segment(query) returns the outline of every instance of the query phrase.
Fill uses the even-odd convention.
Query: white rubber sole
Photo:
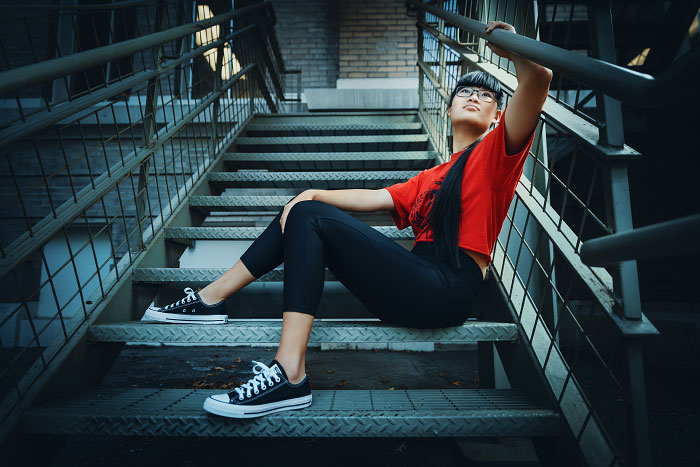
[[[165,313],[149,308],[146,311],[141,321],[152,321],[177,324],[226,324],[228,321],[228,315],[178,315],[171,313]]]
[[[232,418],[253,418],[262,416],[281,411],[299,409],[310,406],[312,402],[312,394],[298,398],[285,400],[283,401],[255,406],[241,406],[218,401],[209,396],[203,403],[203,409],[208,412],[217,415]]]

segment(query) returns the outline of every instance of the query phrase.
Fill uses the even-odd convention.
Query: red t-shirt
[[[511,202],[528,153],[534,138],[534,129],[525,146],[518,154],[507,155],[505,147],[504,122],[506,108],[502,114],[499,125],[489,132],[472,151],[463,173],[460,229],[458,246],[483,254],[491,261],[491,253]],[[428,216],[439,188],[452,164],[463,151],[451,155],[450,161],[423,171],[409,180],[385,188],[391,195],[396,210],[390,212],[399,230],[411,226],[415,236],[415,242],[433,241],[432,232],[429,225]]]

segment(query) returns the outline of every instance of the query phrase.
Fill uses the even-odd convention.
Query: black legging
[[[446,263],[433,262],[433,242],[418,242],[410,252],[391,239],[336,207],[320,201],[307,200],[296,203],[289,212],[283,235],[280,223],[282,210],[241,257],[241,261],[256,279],[285,262],[283,295],[284,311],[294,311],[314,315],[322,293],[326,266],[372,313],[383,321],[396,325],[420,328],[433,328],[459,325],[469,317],[482,279],[481,270],[474,260],[460,250],[462,269],[458,275]]]

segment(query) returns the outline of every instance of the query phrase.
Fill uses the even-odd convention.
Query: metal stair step
[[[193,240],[256,240],[263,232],[266,227],[174,227],[165,229],[165,239],[185,244],[190,245]],[[371,227],[392,239],[400,240],[405,239],[413,239],[414,235],[411,229],[404,229],[400,231],[394,226],[373,226]]]
[[[432,167],[438,155],[435,151],[416,151],[402,150],[380,151],[353,151],[341,150],[306,152],[282,152],[269,150],[264,152],[229,152],[224,155],[224,161],[231,167],[241,169],[261,168],[272,170],[314,170],[392,170],[401,169],[414,170]]]
[[[348,112],[344,111],[338,112],[322,112],[318,111],[302,113],[286,113],[256,114],[254,120],[250,123],[257,124],[285,124],[289,123],[296,124],[346,124],[351,123],[374,124],[397,123],[415,123],[420,121],[417,111],[413,110],[405,111],[378,111],[374,110],[371,112]]]
[[[241,320],[231,320],[228,325],[187,325],[155,323],[139,321],[96,325],[90,326],[88,335],[91,340],[97,342],[125,342],[177,344],[219,345],[224,344],[251,345],[278,345],[281,337],[282,320]],[[365,320],[356,322],[325,320],[316,319],[314,323],[309,340],[310,345],[333,343],[415,343],[470,344],[480,342],[515,341],[517,336],[517,325],[510,323],[468,321],[460,326],[435,329],[420,329],[399,327],[388,325],[378,320]]]
[[[264,152],[268,151],[287,152],[359,151],[383,151],[426,150],[429,143],[429,138],[427,134],[415,134],[411,135],[361,135],[339,136],[294,136],[272,137],[237,137],[233,143],[236,152]]]
[[[539,407],[521,394],[508,390],[451,389],[379,390],[312,390],[313,402],[309,408],[279,412],[260,418],[233,420],[208,414],[202,410],[203,401],[210,395],[226,391],[220,390],[125,388],[100,388],[65,399],[55,400],[31,408],[21,417],[20,428],[24,433],[59,435],[165,436],[170,437],[201,436],[230,437],[468,437],[499,436],[520,437],[557,435],[560,429],[559,417],[556,412]]]
[[[262,210],[267,211],[279,211],[283,206],[295,196],[285,195],[275,196],[271,195],[265,196],[247,196],[236,195],[232,196],[191,196],[189,199],[189,206],[204,211],[258,211]]]
[[[273,134],[276,136],[319,136],[323,135],[332,136],[342,136],[354,134],[412,134],[421,133],[423,127],[420,122],[373,123],[372,123],[306,123],[302,122],[284,123],[251,123],[245,127],[245,136],[265,136]]]
[[[221,196],[193,196],[189,198],[189,206],[205,212],[220,211],[247,212],[252,212],[267,211],[276,213],[297,195],[223,195]],[[351,215],[363,217],[372,217],[376,218],[382,211],[375,211],[377,212],[363,213],[348,212]],[[384,211],[388,215],[388,211]]]
[[[214,172],[209,175],[208,181],[224,187],[267,187],[290,188],[346,189],[353,188],[378,189],[397,183],[405,181],[420,173],[420,171],[337,171],[331,172],[327,171],[311,172],[270,172],[266,171],[254,172]]]
[[[162,285],[169,284],[176,284],[181,283],[194,285],[207,284],[217,279],[229,269],[223,268],[135,268],[133,271],[132,282],[140,284]],[[282,282],[284,279],[284,269],[275,269],[255,280],[265,282]],[[337,278],[326,268],[325,281],[337,281]]]

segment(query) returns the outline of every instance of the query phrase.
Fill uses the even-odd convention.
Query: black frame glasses
[[[467,98],[471,96],[476,92],[478,99],[489,104],[495,100],[495,94],[491,91],[487,90],[475,89],[465,86],[457,89],[455,95],[463,98]]]

